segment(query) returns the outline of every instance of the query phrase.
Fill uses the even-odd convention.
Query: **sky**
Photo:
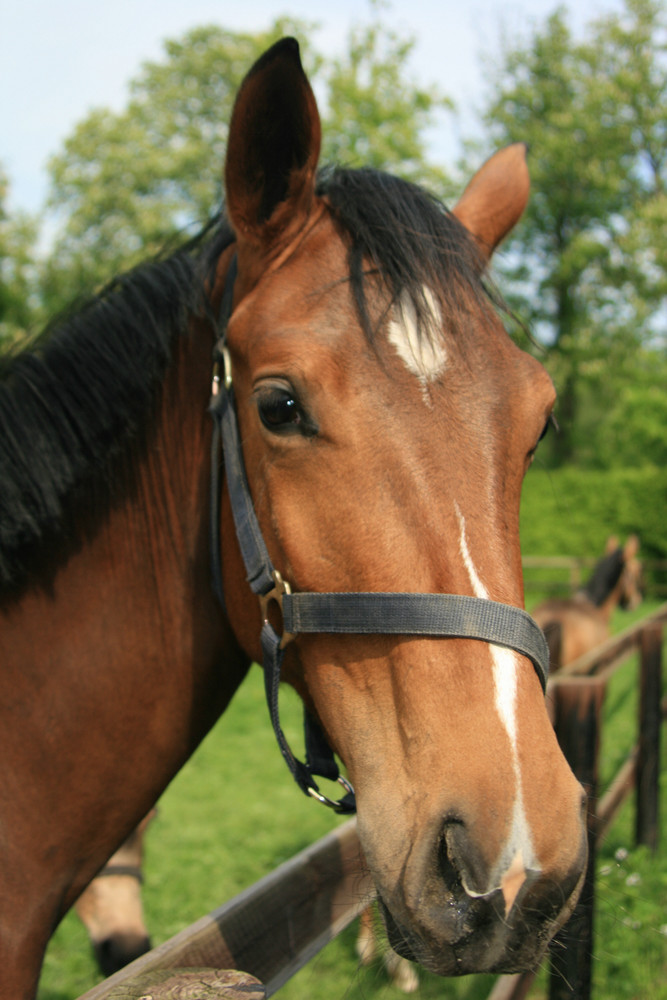
[[[320,24],[314,40],[319,51],[328,55],[343,52],[350,25],[366,17],[370,8],[361,0],[215,0],[118,0],[94,3],[87,0],[1,0],[0,25],[0,163],[10,179],[9,210],[39,211],[48,188],[46,166],[49,157],[60,150],[65,138],[93,107],[105,106],[120,112],[127,100],[127,85],[144,61],[160,59],[164,38],[178,38],[194,26],[216,23],[235,31],[265,30],[278,16],[285,14]],[[558,6],[558,0],[404,0],[392,0],[384,15],[391,26],[417,38],[410,71],[421,85],[434,84],[457,103],[460,115],[456,123],[448,117],[431,138],[431,154],[445,163],[454,163],[460,134],[470,134],[474,126],[474,110],[484,94],[484,67],[498,51],[501,32],[522,37],[532,23],[540,23]],[[620,9],[622,0],[563,0],[572,29],[577,33],[593,18]]]

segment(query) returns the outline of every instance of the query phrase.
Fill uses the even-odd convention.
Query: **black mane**
[[[26,350],[3,357],[0,363],[0,588],[22,583],[32,564],[35,546],[60,528],[71,499],[146,430],[147,419],[168,366],[175,336],[186,331],[188,317],[202,311],[204,280],[203,265],[208,229],[170,256],[146,263],[117,278],[75,312],[50,325]],[[231,241],[231,231],[226,226],[216,237],[221,246]]]
[[[200,235],[168,257],[144,264],[116,279],[78,311],[52,325],[27,350],[0,360],[0,589],[22,585],[45,542],[60,532],[67,517],[73,519],[72,505],[89,483],[103,479],[111,461],[148,432],[150,413],[169,364],[174,338],[187,330],[188,318],[206,308],[204,285],[220,253],[234,238],[227,222],[207,226]],[[470,297],[486,307],[488,295],[481,282],[482,264],[472,239],[442,204],[414,185],[374,170],[336,169],[322,171],[317,188],[327,199],[349,247],[351,288],[365,333],[372,342],[374,332],[365,292],[369,265],[382,274],[394,302],[409,295],[423,331],[429,331],[424,285],[438,292],[446,325],[455,332],[462,330],[461,313],[470,310]]]
[[[623,571],[625,563],[623,549],[620,547],[612,553],[600,559],[594,568],[591,577],[583,589],[583,594],[596,606],[601,606],[617,584]]]

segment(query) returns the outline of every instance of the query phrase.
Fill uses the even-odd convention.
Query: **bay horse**
[[[597,562],[587,583],[570,598],[555,598],[546,600],[533,609],[532,615],[549,640],[557,626],[560,631],[560,646],[559,667],[572,662],[607,640],[611,633],[611,617],[616,607],[632,610],[642,601],[640,586],[641,576],[641,564],[638,558],[639,540],[636,535],[631,535],[622,547],[614,536],[608,539],[603,557]]]
[[[280,727],[276,696],[281,678],[298,689],[320,738],[344,763],[356,794],[359,836],[395,950],[441,975],[532,968],[576,903],[586,859],[582,791],[559,750],[544,704],[544,638],[523,608],[519,528],[520,485],[555,401],[552,383],[540,364],[512,343],[490,298],[483,274],[492,251],[518,220],[529,196],[524,146],[500,150],[475,174],[452,213],[418,187],[369,169],[318,171],[321,120],[294,39],[284,39],[259,58],[239,89],[231,119],[225,168],[226,217],[178,252],[124,275],[30,349],[6,362],[0,393],[0,516],[2,777],[0,781],[0,996],[33,997],[46,943],[61,917],[153,804],[228,704],[253,660],[265,660],[271,719],[285,760],[306,793],[323,801],[309,765],[293,757]],[[263,552],[257,576],[246,565],[249,548]]]

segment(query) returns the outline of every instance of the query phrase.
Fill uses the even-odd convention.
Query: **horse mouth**
[[[435,974],[449,977],[482,972],[510,972],[523,971],[524,966],[519,967],[506,953],[503,961],[489,962],[490,955],[495,949],[489,947],[494,933],[493,929],[502,908],[502,899],[492,900],[488,899],[472,899],[467,903],[450,902],[448,909],[448,940],[439,940],[423,931],[418,935],[399,924],[381,899],[379,903],[390,946],[402,957],[417,963]]]
[[[499,893],[499,898],[493,901],[476,899],[464,908],[456,906],[462,921],[461,934],[453,941],[437,942],[413,934],[398,924],[382,902],[380,904],[389,942],[393,950],[402,957],[419,964],[425,969],[438,975],[451,977],[477,973],[513,974],[526,971],[534,967],[547,947],[549,937],[545,935],[540,946],[536,946],[536,935],[528,942],[522,942],[518,938],[505,942],[499,941],[497,913],[504,905]]]
[[[398,921],[382,898],[377,898],[390,945],[397,954],[438,975],[451,977],[477,973],[516,974],[535,968],[543,956],[552,937],[568,919],[576,904],[584,875],[572,879],[569,898],[566,887],[554,885],[552,891],[539,890],[539,879],[529,880],[520,890],[511,913],[506,915],[504,898],[500,889],[481,897],[471,897],[464,893],[445,897],[440,903],[436,914],[432,905],[428,907],[424,923],[416,930],[409,929]],[[537,900],[536,889],[542,898]]]

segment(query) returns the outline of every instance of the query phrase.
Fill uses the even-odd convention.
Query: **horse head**
[[[524,607],[518,525],[521,484],[554,403],[553,385],[541,365],[511,342],[484,287],[484,271],[491,253],[520,217],[530,189],[522,145],[499,152],[476,174],[452,214],[417,187],[371,170],[317,173],[321,121],[294,42],[284,39],[258,60],[239,91],[231,122],[225,174],[228,215],[236,235],[237,274],[227,335],[243,458],[254,509],[273,564],[296,592],[450,594]],[[444,975],[532,967],[575,904],[587,856],[581,790],[560,751],[548,718],[539,677],[528,658],[504,645],[475,639],[403,635],[299,635],[285,650],[284,678],[296,688],[344,763],[356,790],[360,839],[385,913],[391,942],[399,952]],[[240,644],[258,660],[261,614],[250,591],[234,532],[228,492],[222,498],[223,576],[227,613]],[[232,249],[221,256],[213,297],[221,297]]]

